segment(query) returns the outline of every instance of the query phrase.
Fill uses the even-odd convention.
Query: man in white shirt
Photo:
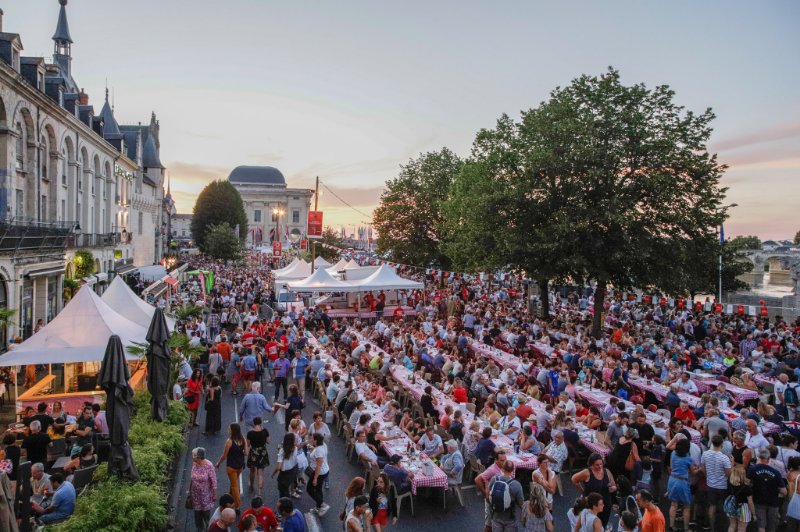
[[[422,452],[423,452],[428,456],[435,459],[444,453],[444,447],[443,442],[440,436],[436,434],[433,427],[428,427],[424,435],[420,438],[419,443]]]
[[[366,442],[366,433],[363,431],[359,431],[356,436],[355,452],[361,461],[367,464],[375,464],[382,468],[383,464],[379,464],[379,460],[374,448]]]
[[[560,430],[553,433],[553,441],[547,445],[543,451],[551,460],[551,464],[550,469],[559,475],[564,462],[568,457],[568,449],[565,444],[563,434]]]
[[[759,431],[756,421],[749,418],[746,422],[746,431],[745,444],[747,447],[756,451],[760,449],[769,447],[769,442]]]
[[[575,417],[576,413],[576,406],[573,400],[569,396],[566,392],[561,392],[559,395],[559,399],[560,401],[559,406],[563,406],[564,410],[568,417]]]
[[[714,525],[716,517],[717,511],[722,509],[724,501],[728,494],[728,478],[732,466],[729,458],[722,452],[723,438],[718,434],[714,434],[710,439],[712,448],[704,453],[701,460],[706,474],[708,493],[708,512],[709,522],[711,530],[715,530]]]
[[[696,385],[690,378],[689,373],[683,372],[681,376],[677,383],[678,388],[682,391],[693,395],[698,393],[698,389]]]
[[[788,412],[785,403],[784,395],[788,386],[788,375],[781,373],[775,382],[774,387],[774,402],[776,413],[784,417],[784,419],[788,419]]]

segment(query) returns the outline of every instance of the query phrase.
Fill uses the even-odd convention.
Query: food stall
[[[102,404],[105,400],[105,392],[97,388],[97,375],[110,336],[116,334],[121,338],[123,345],[127,346],[145,341],[148,329],[119,314],[90,289],[81,289],[55,318],[41,330],[6,354],[0,356],[0,367],[14,367],[17,374],[30,364],[48,365],[48,374],[22,393],[15,384],[16,409],[19,416],[29,405],[35,409],[40,402],[47,403],[50,412],[55,401],[60,401],[66,413],[75,413],[85,402]],[[145,382],[145,362],[133,355],[127,355],[132,371],[130,383],[133,388],[141,387]]]

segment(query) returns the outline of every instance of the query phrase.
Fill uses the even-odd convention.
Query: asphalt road
[[[441,531],[443,526],[450,530],[482,531],[484,507],[483,500],[473,488],[464,490],[465,507],[461,507],[453,494],[448,497],[447,509],[443,511],[441,490],[420,491],[415,499],[415,517],[411,516],[409,506],[405,502],[396,526],[388,526],[391,531]],[[202,410],[198,417],[201,426],[192,429],[187,436],[187,451],[179,462],[170,502],[174,510],[175,530],[191,532],[195,531],[192,512],[184,509],[184,497],[188,486],[191,463],[190,449],[200,446],[206,449],[208,459],[215,462],[221,454],[227,435],[207,436],[201,434],[205,414]],[[329,445],[330,489],[325,492],[326,501],[332,508],[325,516],[318,518],[319,530],[328,531],[338,531],[342,529],[338,516],[344,504],[344,492],[350,480],[363,472],[360,467],[346,460],[344,440],[334,435]],[[566,514],[577,494],[565,474],[562,479],[564,494],[555,498],[554,519],[555,531],[565,531],[569,529]],[[222,419],[223,433],[228,424],[235,421],[235,410],[241,397],[232,395],[227,387],[222,394]],[[269,445],[272,468],[284,430],[270,415],[266,427],[272,437]],[[274,511],[278,498],[276,479],[266,478],[264,492],[259,494]],[[306,397],[306,407],[303,412],[303,417],[307,424],[311,424],[313,412],[320,407],[309,391]],[[222,463],[218,471],[218,496],[229,491],[229,482]],[[242,498],[243,509],[249,506],[249,500],[256,494],[247,490],[247,469],[242,474],[243,485]],[[307,513],[314,505],[312,499],[304,493],[302,498],[294,501],[300,509]],[[264,393],[271,405],[274,391],[273,386],[266,382]],[[271,473],[271,469],[266,469],[265,477]]]

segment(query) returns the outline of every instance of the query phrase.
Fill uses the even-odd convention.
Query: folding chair
[[[390,491],[391,496],[395,498],[396,502],[397,512],[398,513],[397,517],[399,521],[399,518],[403,500],[408,499],[410,503],[412,517],[415,517],[414,506],[414,500],[411,491],[405,493],[401,495],[398,495],[397,490],[393,482],[392,484],[391,482]]]

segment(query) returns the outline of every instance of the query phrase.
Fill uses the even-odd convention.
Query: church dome
[[[232,170],[228,178],[231,183],[268,185],[279,186],[286,186],[286,182],[284,176],[278,169],[268,166],[238,166]]]

